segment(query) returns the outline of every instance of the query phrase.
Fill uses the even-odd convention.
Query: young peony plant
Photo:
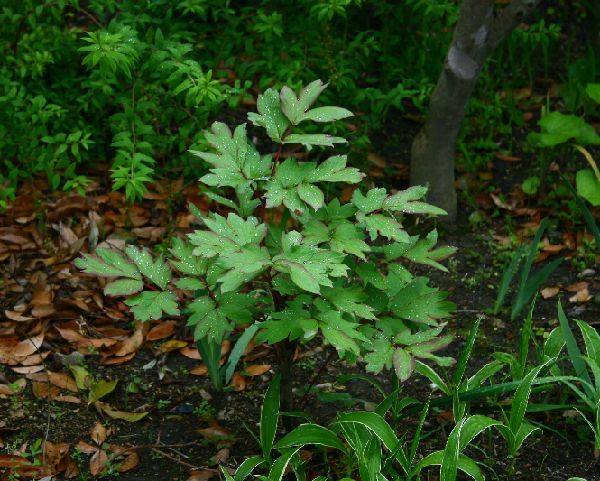
[[[364,176],[358,169],[347,166],[346,155],[334,155],[319,163],[299,161],[283,151],[286,144],[302,144],[312,153],[314,146],[332,147],[347,140],[326,134],[304,133],[300,124],[333,122],[353,115],[339,106],[311,107],[326,86],[318,79],[305,87],[297,94],[289,88],[269,89],[257,98],[257,112],[247,116],[255,126],[262,127],[277,146],[275,154],[261,155],[247,136],[245,123],[237,126],[233,132],[223,123],[215,122],[206,136],[214,152],[191,152],[211,165],[210,172],[199,180],[212,188],[206,196],[223,206],[228,215],[204,214],[190,206],[204,227],[189,234],[185,240],[174,238],[168,262],[161,256],[154,259],[147,250],[130,246],[123,252],[98,248],[95,255],[84,255],[75,264],[86,272],[115,279],[105,285],[104,294],[125,296],[135,318],[143,321],[184,314],[205,359],[215,355],[218,367],[221,342],[239,328],[246,343],[255,333],[257,342],[275,345],[282,378],[282,406],[290,410],[292,401],[291,371],[296,345],[321,335],[347,361],[363,360],[367,371],[375,373],[392,368],[401,381],[406,381],[414,370],[415,358],[427,359],[444,366],[454,360],[433,354],[451,343],[451,336],[442,334],[444,323],[454,306],[446,300],[447,294],[429,286],[427,277],[414,277],[401,259],[447,271],[438,261],[454,253],[451,247],[434,248],[438,237],[436,229],[423,238],[409,235],[401,224],[406,214],[444,215],[444,211],[422,201],[428,189],[418,186],[390,194],[384,188],[355,189],[350,202],[344,203],[334,197],[325,202],[328,183],[358,184]]]

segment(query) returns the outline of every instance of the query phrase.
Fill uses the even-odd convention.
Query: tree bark
[[[443,68],[431,98],[428,117],[424,126],[417,135],[412,145],[410,181],[412,185],[429,185],[427,201],[446,210],[449,215],[443,220],[450,223],[456,221],[457,209],[457,196],[455,186],[454,164],[456,140],[462,124],[467,103],[474,89],[483,65],[499,43],[539,4],[540,0],[515,0],[496,15],[494,11],[495,0],[462,0],[458,20]]]

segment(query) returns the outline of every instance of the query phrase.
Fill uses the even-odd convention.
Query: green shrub
[[[224,123],[215,122],[206,136],[213,152],[191,152],[211,165],[211,170],[200,181],[212,188],[207,195],[226,209],[228,214],[195,212],[203,227],[189,234],[187,240],[175,239],[171,251],[173,257],[168,263],[161,257],[154,259],[147,250],[129,246],[124,253],[98,248],[97,256],[87,255],[75,263],[87,272],[116,279],[106,285],[105,295],[130,295],[127,301],[136,319],[147,320],[179,314],[181,304],[196,339],[217,347],[237,326],[246,327],[258,320],[257,341],[276,345],[283,377],[284,403],[290,403],[291,379],[289,374],[296,344],[312,339],[320,333],[348,361],[362,357],[371,373],[392,367],[403,382],[411,375],[416,358],[425,358],[446,366],[453,360],[433,354],[451,343],[451,336],[442,334],[444,324],[438,321],[448,316],[454,305],[446,300],[447,294],[429,286],[427,277],[416,277],[398,260],[402,259],[446,270],[438,261],[454,252],[454,248],[434,248],[438,235],[435,229],[423,238],[409,235],[401,224],[407,214],[444,215],[444,211],[421,201],[427,190],[420,186],[390,194],[381,188],[354,191],[351,201],[343,204],[334,194],[333,183],[357,184],[364,176],[358,169],[346,166],[346,155],[334,155],[321,162],[299,161],[283,149],[291,145],[304,145],[312,155],[320,147],[346,143],[343,138],[317,133],[303,133],[305,123],[326,123],[352,115],[343,107],[311,107],[326,85],[316,80],[297,93],[285,86],[279,91],[269,89],[257,99],[258,112],[247,115],[252,124],[263,128],[276,147],[276,153],[261,154],[248,139],[245,124],[238,125],[233,133]]]

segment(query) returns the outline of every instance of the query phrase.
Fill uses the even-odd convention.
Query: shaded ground
[[[68,444],[68,451],[51,459],[54,472],[80,480],[91,479],[89,456],[100,457],[99,450],[110,453],[109,474],[125,480],[166,479],[170,480],[203,479],[216,475],[216,461],[234,467],[259,448],[247,430],[257,431],[262,397],[273,373],[271,349],[255,345],[243,359],[243,365],[233,382],[237,391],[214,393],[182,319],[145,326],[133,326],[123,304],[102,296],[98,280],[78,272],[71,262],[89,243],[110,242],[119,247],[126,242],[160,245],[170,234],[187,232],[194,221],[185,208],[190,201],[206,209],[194,186],[164,183],[138,207],[128,208],[119,193],[106,193],[101,186],[87,198],[61,195],[41,196],[45,189],[24,188],[13,207],[0,217],[0,347],[14,345],[22,339],[39,336],[40,344],[19,363],[11,365],[0,358],[0,385],[13,385],[19,379],[27,379],[23,391],[12,394],[0,391],[0,455],[19,453],[29,459],[39,457],[36,439]],[[471,370],[483,364],[494,351],[515,349],[521,321],[510,321],[506,309],[497,318],[491,314],[507,249],[501,246],[535,228],[548,210],[539,209],[515,187],[532,167],[524,163],[509,163],[494,158],[488,171],[462,176],[463,202],[459,227],[443,237],[442,242],[457,246],[459,252],[448,262],[449,274],[421,269],[420,273],[432,276],[434,285],[449,291],[458,309],[448,328],[459,337],[449,350],[456,356],[465,336],[477,314],[487,313],[475,348]],[[542,256],[569,255],[545,286],[559,288],[553,297],[538,300],[533,323],[540,337],[556,324],[556,299],[561,295],[568,316],[596,325],[600,322],[598,298],[599,282],[597,266],[575,255],[583,243],[581,223],[575,223],[566,215],[551,229]],[[518,461],[514,480],[564,480],[573,475],[600,480],[600,467],[593,457],[592,441],[582,421],[554,413],[530,415],[531,419],[552,428],[528,441]],[[70,373],[68,366],[76,350],[87,352],[83,365],[92,378],[118,381],[115,389],[100,400],[111,409],[126,413],[149,413],[134,424],[112,417],[93,403],[87,406],[88,390],[59,390],[44,372]],[[391,119],[390,130],[402,125],[405,133],[380,150],[391,164],[381,167],[381,155],[369,156],[374,182],[406,179],[407,140],[417,126],[413,122]],[[322,393],[349,393],[360,409],[379,400],[374,390],[365,382],[351,381],[344,387],[336,383],[337,375],[362,370],[334,361],[325,367],[315,384]],[[507,479],[507,460],[501,440],[483,437],[469,454],[489,465],[488,479]],[[328,351],[311,344],[298,353],[298,390],[306,386],[328,357]],[[451,427],[447,411],[437,410],[428,422],[422,455],[442,446]],[[319,421],[328,422],[342,404],[324,404],[310,397],[306,407]],[[425,400],[432,388],[417,378],[406,386],[405,394]],[[98,444],[93,429],[99,421],[110,431]],[[414,428],[414,419],[399,427],[401,432]],[[585,288],[589,295],[569,301]],[[139,460],[128,457],[132,451],[139,454]],[[77,444],[86,453],[73,452]],[[473,224],[473,212],[478,212],[477,223]]]

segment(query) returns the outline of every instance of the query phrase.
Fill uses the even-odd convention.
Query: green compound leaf
[[[220,343],[224,337],[226,333],[230,332],[233,328],[232,324],[229,322],[225,314],[210,297],[200,297],[187,306],[189,313],[187,325],[194,328],[194,338],[196,341],[207,338],[209,342]]]
[[[301,120],[311,120],[317,122],[330,122],[342,119],[353,116],[352,112],[344,108],[331,106],[324,106],[326,107],[321,107],[310,110],[301,116]]]
[[[267,232],[267,227],[263,224],[259,224],[259,220],[254,217],[249,217],[245,220],[234,213],[230,213],[226,219],[218,214],[214,214],[213,218],[206,217],[202,219],[210,231],[196,231],[188,236],[190,241],[195,247],[193,251],[193,255],[211,258],[220,254],[240,251],[241,247],[251,244],[259,244],[265,236]]]
[[[356,217],[360,224],[364,226],[365,230],[369,233],[371,240],[376,240],[379,235],[398,242],[407,243],[411,240],[408,234],[397,220],[384,214],[373,214],[365,215],[361,212],[357,212]]]
[[[296,125],[302,121],[305,113],[316,100],[326,87],[321,80],[315,80],[303,88],[297,98],[293,90],[286,86],[282,87],[280,94],[281,104],[281,109],[292,124]]]
[[[75,265],[87,273],[105,277],[125,277],[133,279],[141,280],[142,277],[137,267],[117,251],[113,249],[99,248],[96,251],[96,256],[85,253],[83,258],[79,258],[75,260]]]
[[[289,209],[299,215],[303,214],[307,204],[315,210],[322,208],[324,201],[324,193],[313,183],[322,181],[333,182],[358,182],[361,178],[360,172],[356,169],[346,167],[346,156],[337,156],[329,159],[319,165],[313,162],[301,163],[292,158],[288,158],[277,166],[274,177],[266,183],[265,189],[266,207],[271,208],[283,204]]]
[[[352,183],[352,184],[360,182],[365,175],[355,168],[346,167],[347,163],[347,155],[337,155],[329,158],[319,165],[311,172],[306,176],[306,180],[311,183],[323,181],[330,182],[339,182]]]
[[[227,186],[237,188],[252,180],[262,179],[270,175],[271,165],[271,155],[261,156],[252,143],[248,141],[244,123],[239,125],[232,134],[231,130],[224,123],[216,122],[211,125],[211,132],[205,132],[206,140],[218,151],[215,153],[191,151],[191,153],[201,158],[213,166],[210,172],[199,180],[210,186],[223,187]]]
[[[316,320],[312,318],[311,314],[301,306],[292,304],[287,308],[281,311],[271,313],[271,318],[261,323],[261,329],[256,338],[256,342],[266,342],[269,344],[274,344],[285,339],[293,340],[301,338],[308,339],[314,337],[318,330],[318,324]]]
[[[144,321],[149,320],[157,320],[162,318],[163,312],[170,315],[179,315],[176,296],[171,291],[145,291],[137,295],[126,300],[125,304],[131,307],[135,319]]]
[[[320,286],[332,287],[332,283],[329,277],[338,277],[345,276],[349,267],[343,263],[345,256],[339,253],[320,249],[306,244],[291,245],[284,253],[273,258],[273,267],[277,270],[289,274],[291,279],[296,285],[304,290],[317,294],[320,294]]]
[[[107,284],[104,289],[104,294],[110,296],[114,296],[129,295],[142,291],[144,286],[143,281],[135,279],[119,279],[114,281]]]
[[[428,265],[447,273],[447,268],[437,261],[447,258],[455,252],[456,248],[447,246],[434,249],[432,248],[437,244],[438,236],[437,230],[432,230],[425,238],[421,239],[417,236],[412,236],[408,243],[394,243],[383,247],[384,254],[388,261],[394,260],[400,257],[407,258],[413,262]]]
[[[315,210],[317,210],[323,206],[324,202],[324,195],[322,191],[316,186],[311,184],[299,184],[297,188],[298,197],[307,204]]]
[[[193,254],[194,248],[193,246],[179,238],[175,237],[173,240],[172,247],[169,251],[180,260],[171,260],[172,265],[181,273],[192,276],[202,276],[206,274],[207,268],[207,260]]]
[[[319,326],[325,338],[329,342],[339,351],[345,352],[349,351],[358,356],[360,353],[360,348],[357,341],[369,341],[366,337],[357,330],[361,324],[346,321],[338,311],[329,311],[320,313],[317,317],[319,321]]]
[[[437,320],[444,318],[449,316],[455,307],[453,303],[446,300],[448,293],[432,288],[427,285],[428,279],[423,277],[415,279],[408,285],[400,290],[390,302],[389,308],[400,318],[416,321],[431,325],[437,325]]]
[[[248,118],[254,125],[262,127],[266,129],[267,133],[272,140],[281,143],[283,137],[290,123],[282,111],[280,97],[277,91],[272,89],[267,89],[263,94],[258,96],[257,103],[258,114],[252,112],[248,114]]]
[[[362,287],[358,286],[343,287],[338,286],[331,288],[324,288],[322,293],[323,297],[333,304],[339,311],[347,313],[358,319],[375,319],[372,307],[363,303],[367,300],[367,296]]]
[[[225,273],[217,278],[217,282],[221,283],[221,292],[227,292],[234,291],[243,284],[251,280],[265,270],[271,263],[271,259],[267,248],[254,245],[248,245],[235,252],[225,252],[218,257],[217,265],[224,269]]]
[[[399,211],[411,214],[426,214],[434,216],[441,215],[447,215],[447,212],[442,209],[418,200],[424,197],[428,189],[422,186],[414,186],[402,191],[400,191],[386,198],[382,206],[384,210]]]
[[[384,201],[387,195],[387,191],[382,188],[376,188],[368,191],[365,197],[359,189],[358,189],[353,192],[351,201],[361,213],[368,214],[374,211],[382,209]]]
[[[326,146],[333,147],[337,143],[347,143],[347,139],[326,134],[291,134],[286,136],[282,143],[298,143],[309,146],[317,145],[322,146]]]
[[[138,249],[133,246],[128,246],[126,250],[127,255],[134,261],[140,272],[154,284],[161,289],[164,290],[171,278],[171,272],[167,263],[163,259],[160,255],[154,262],[151,255],[145,248]]]

